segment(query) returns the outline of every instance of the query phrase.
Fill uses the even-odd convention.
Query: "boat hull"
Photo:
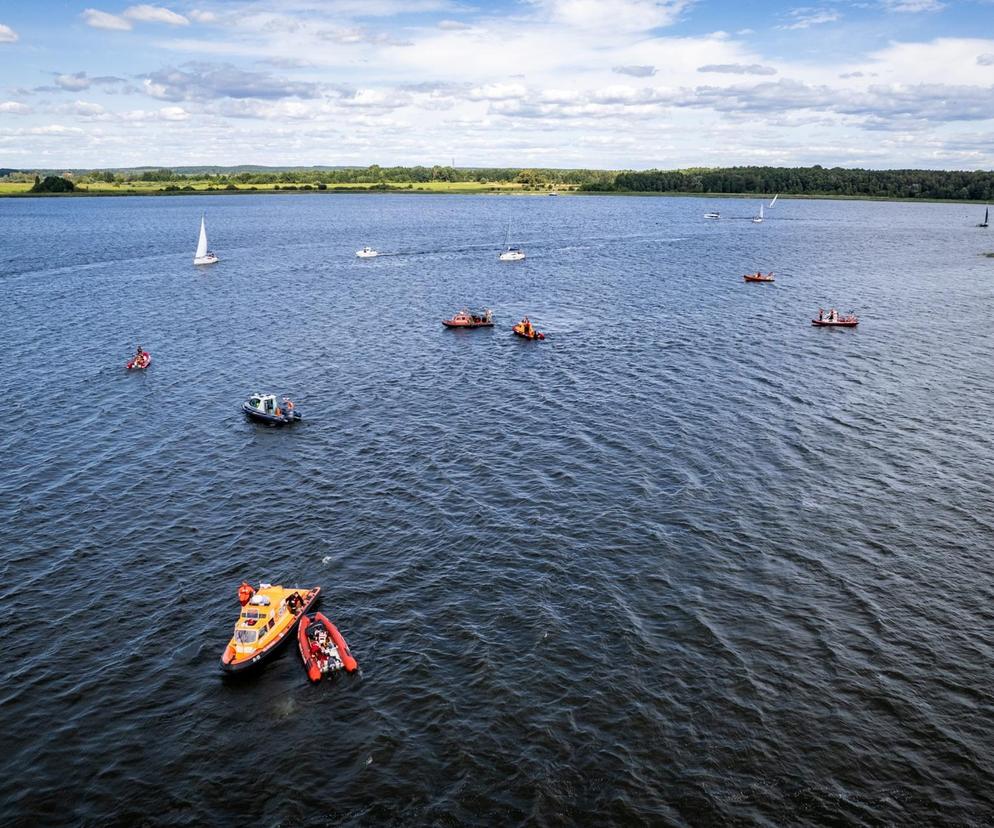
[[[145,370],[150,364],[152,359],[151,354],[147,352],[143,352],[144,361],[143,364],[137,364],[135,358],[127,362],[126,367],[129,370]]]
[[[209,254],[202,257],[195,257],[193,261],[194,264],[199,266],[202,265],[207,265],[217,263],[220,259],[215,255]]]
[[[316,684],[324,676],[315,658],[311,655],[308,634],[308,629],[312,623],[322,625],[328,633],[334,644],[343,667],[347,672],[352,673],[358,669],[358,664],[352,655],[344,638],[333,623],[319,611],[313,618],[306,615],[301,617],[298,627],[297,636],[299,652],[310,680]]]
[[[294,619],[282,632],[279,637],[270,642],[267,646],[251,656],[238,660],[231,659],[225,660],[228,656],[228,650],[221,656],[220,667],[223,672],[230,674],[240,674],[255,668],[266,661],[279,651],[292,637],[298,626],[301,618],[306,617],[306,613],[315,606],[320,596],[321,588],[316,587],[306,594],[304,602]]]
[[[468,329],[486,327],[494,327],[494,322],[474,322],[470,323],[464,322],[458,322],[451,320],[442,320],[443,325],[449,328],[464,328]]]
[[[857,320],[843,320],[835,321],[812,319],[811,321],[813,326],[822,327],[835,327],[854,328],[859,324]]]
[[[512,329],[515,335],[528,340],[545,340],[545,334],[534,330],[530,335],[521,330],[516,327]]]
[[[285,412],[279,416],[258,411],[247,404],[243,403],[242,410],[252,420],[272,425],[284,425],[302,420],[302,415],[296,411]]]
[[[743,277],[745,282],[760,283],[771,283],[775,281],[773,277],[765,277],[749,276],[747,275]]]

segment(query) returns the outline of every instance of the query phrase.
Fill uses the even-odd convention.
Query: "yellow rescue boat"
[[[242,608],[231,639],[221,657],[220,668],[227,672],[239,672],[256,665],[274,653],[285,641],[289,640],[300,619],[316,603],[321,587],[305,588],[285,588],[281,586],[262,583],[257,590],[244,582],[237,592]]]

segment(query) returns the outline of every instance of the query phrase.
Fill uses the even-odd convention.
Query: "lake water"
[[[780,200],[760,226],[749,222],[758,201],[601,197],[316,195],[0,200],[0,356],[8,417],[0,439],[0,593],[5,611],[0,689],[0,815],[5,823],[224,825],[244,818],[259,826],[426,824],[989,824],[994,818],[994,714],[991,709],[994,519],[994,336],[994,234],[973,227],[983,210],[975,206]],[[217,666],[237,614],[241,579],[324,588],[322,610],[340,626],[362,668],[312,687],[291,647],[252,676],[225,680]],[[282,431],[247,422],[239,405],[254,390],[291,394],[306,419]],[[445,331],[439,320],[466,305],[494,308],[494,330]],[[815,330],[809,318],[828,306],[860,313],[858,330]],[[202,210],[221,263],[199,270],[191,262]],[[514,265],[495,260],[508,225],[529,259]],[[513,338],[509,327],[526,313],[549,338],[540,344]],[[148,372],[129,375],[122,366],[139,341],[155,358]],[[776,284],[743,284],[745,271],[775,270]],[[362,262],[353,252],[364,243],[393,254]]]

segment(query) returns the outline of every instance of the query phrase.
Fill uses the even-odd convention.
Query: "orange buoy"
[[[242,606],[245,606],[255,593],[255,590],[248,583],[243,581],[238,590],[238,598]]]

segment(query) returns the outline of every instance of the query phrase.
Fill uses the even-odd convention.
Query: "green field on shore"
[[[463,182],[440,181],[416,183],[392,183],[384,185],[374,185],[363,183],[336,183],[326,185],[326,189],[321,189],[314,185],[262,183],[252,185],[239,183],[218,185],[216,181],[183,179],[173,182],[130,181],[110,183],[82,183],[77,185],[74,192],[55,194],[71,196],[102,195],[173,195],[209,192],[213,193],[256,192],[315,192],[354,191],[414,191],[448,193],[525,192],[524,185],[512,182],[497,182],[485,184],[471,181]],[[0,195],[27,195],[31,192],[32,182],[0,182]],[[44,193],[34,193],[31,195],[52,195]]]

